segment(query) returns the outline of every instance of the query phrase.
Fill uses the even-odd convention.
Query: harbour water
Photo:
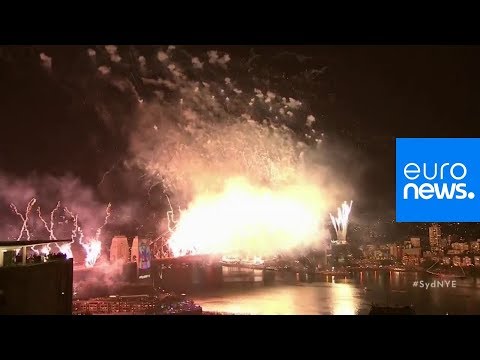
[[[350,276],[339,277],[320,275],[301,282],[296,274],[277,275],[274,283],[267,285],[261,282],[248,283],[232,282],[226,284],[220,289],[199,292],[192,295],[193,299],[201,305],[205,311],[226,313],[270,315],[280,314],[287,315],[344,315],[367,314],[372,303],[394,305],[413,305],[418,314],[480,314],[480,278],[452,279],[445,279],[443,287],[427,288],[425,284],[443,280],[425,273],[386,271],[363,271],[354,273]]]

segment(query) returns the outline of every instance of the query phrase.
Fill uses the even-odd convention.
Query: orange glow
[[[313,246],[320,247],[325,236],[323,225],[323,219],[326,213],[322,196],[317,187],[308,185],[283,187],[274,190],[253,185],[244,179],[236,178],[227,182],[223,191],[215,194],[202,194],[193,201],[188,210],[182,212],[170,239],[169,244],[174,256],[181,256],[189,254],[243,254],[249,256],[268,256],[300,247]]]
[[[333,287],[334,303],[333,315],[355,315],[357,311],[357,308],[354,294],[354,290],[352,286],[348,284],[338,284]]]

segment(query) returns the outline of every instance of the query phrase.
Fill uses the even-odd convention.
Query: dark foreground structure
[[[27,258],[27,249],[32,246],[51,243],[60,243],[64,241],[16,241],[12,242],[0,242],[0,249],[2,260],[0,264],[0,315],[72,315],[73,259],[67,259],[63,254],[53,255],[46,257],[35,256]]]
[[[191,300],[182,295],[174,295],[166,293],[152,296],[147,294],[143,295],[119,296],[118,295],[101,298],[94,298],[86,300],[74,300],[73,307],[73,314],[76,315],[202,315],[202,308]]]
[[[413,307],[409,306],[385,306],[377,305],[373,304],[371,308],[369,315],[415,315],[416,313]]]

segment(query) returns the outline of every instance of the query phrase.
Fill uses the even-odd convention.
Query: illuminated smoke
[[[103,75],[108,75],[110,72],[111,71],[109,67],[103,65],[98,68],[98,71]]]
[[[225,65],[231,60],[230,55],[226,53],[221,56],[220,55],[218,51],[214,50],[210,51],[209,50],[207,54],[208,56],[210,65],[211,64],[216,64]]]
[[[168,54],[162,51],[159,51],[157,54],[157,58],[160,62],[164,62],[165,61],[169,58]]]
[[[43,67],[49,71],[52,69],[52,58],[48,56],[44,53],[41,53],[40,55],[40,59]]]
[[[337,215],[336,217],[331,214],[330,215],[331,220],[335,230],[337,237],[337,242],[342,244],[346,243],[346,239],[348,227],[349,217],[353,202],[352,200],[349,205],[345,200],[337,210]]]
[[[113,45],[106,45],[105,48],[107,52],[110,56],[110,59],[112,62],[119,63],[122,59],[118,53],[118,49],[117,46]]]
[[[203,68],[203,64],[199,59],[198,57],[193,57],[191,60],[193,67],[197,69],[201,69]]]
[[[306,123],[306,125],[309,127],[313,126],[312,125],[315,121],[315,117],[312,115],[308,115]]]
[[[106,266],[101,265],[90,268],[89,275],[87,278],[77,278],[74,271],[74,295],[84,298],[103,296],[118,292],[123,287],[128,284],[123,281],[122,276],[124,262],[121,259]]]
[[[146,60],[144,56],[139,56],[138,58],[139,68],[140,66],[140,71],[143,75],[144,74],[147,72],[146,61]]]

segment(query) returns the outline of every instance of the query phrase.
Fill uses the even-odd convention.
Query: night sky
[[[318,92],[315,103],[310,104],[315,111],[325,114],[324,127],[330,142],[354,155],[345,159],[346,170],[349,163],[362,162],[364,166],[360,174],[351,174],[357,193],[357,216],[394,218],[395,154],[395,137],[479,137],[480,106],[480,47],[448,46],[312,46],[265,47],[254,46],[253,51],[258,54],[268,63],[270,57],[283,52],[297,58],[296,63],[288,61],[283,65],[288,73],[290,66],[328,67],[321,87],[313,90]],[[90,186],[96,187],[105,172],[126,153],[128,145],[120,133],[126,129],[113,129],[99,119],[94,107],[98,97],[107,102],[115,102],[118,97],[115,93],[92,80],[88,63],[77,60],[87,47],[5,47],[0,49],[0,115],[2,127],[0,134],[0,170],[4,173],[24,177],[33,173],[60,176],[69,172]],[[49,74],[40,66],[39,55],[43,50],[54,58],[53,72]],[[211,46],[237,56],[247,56],[252,50],[246,46],[229,47]],[[130,103],[125,100],[117,107],[118,115],[128,117]]]

